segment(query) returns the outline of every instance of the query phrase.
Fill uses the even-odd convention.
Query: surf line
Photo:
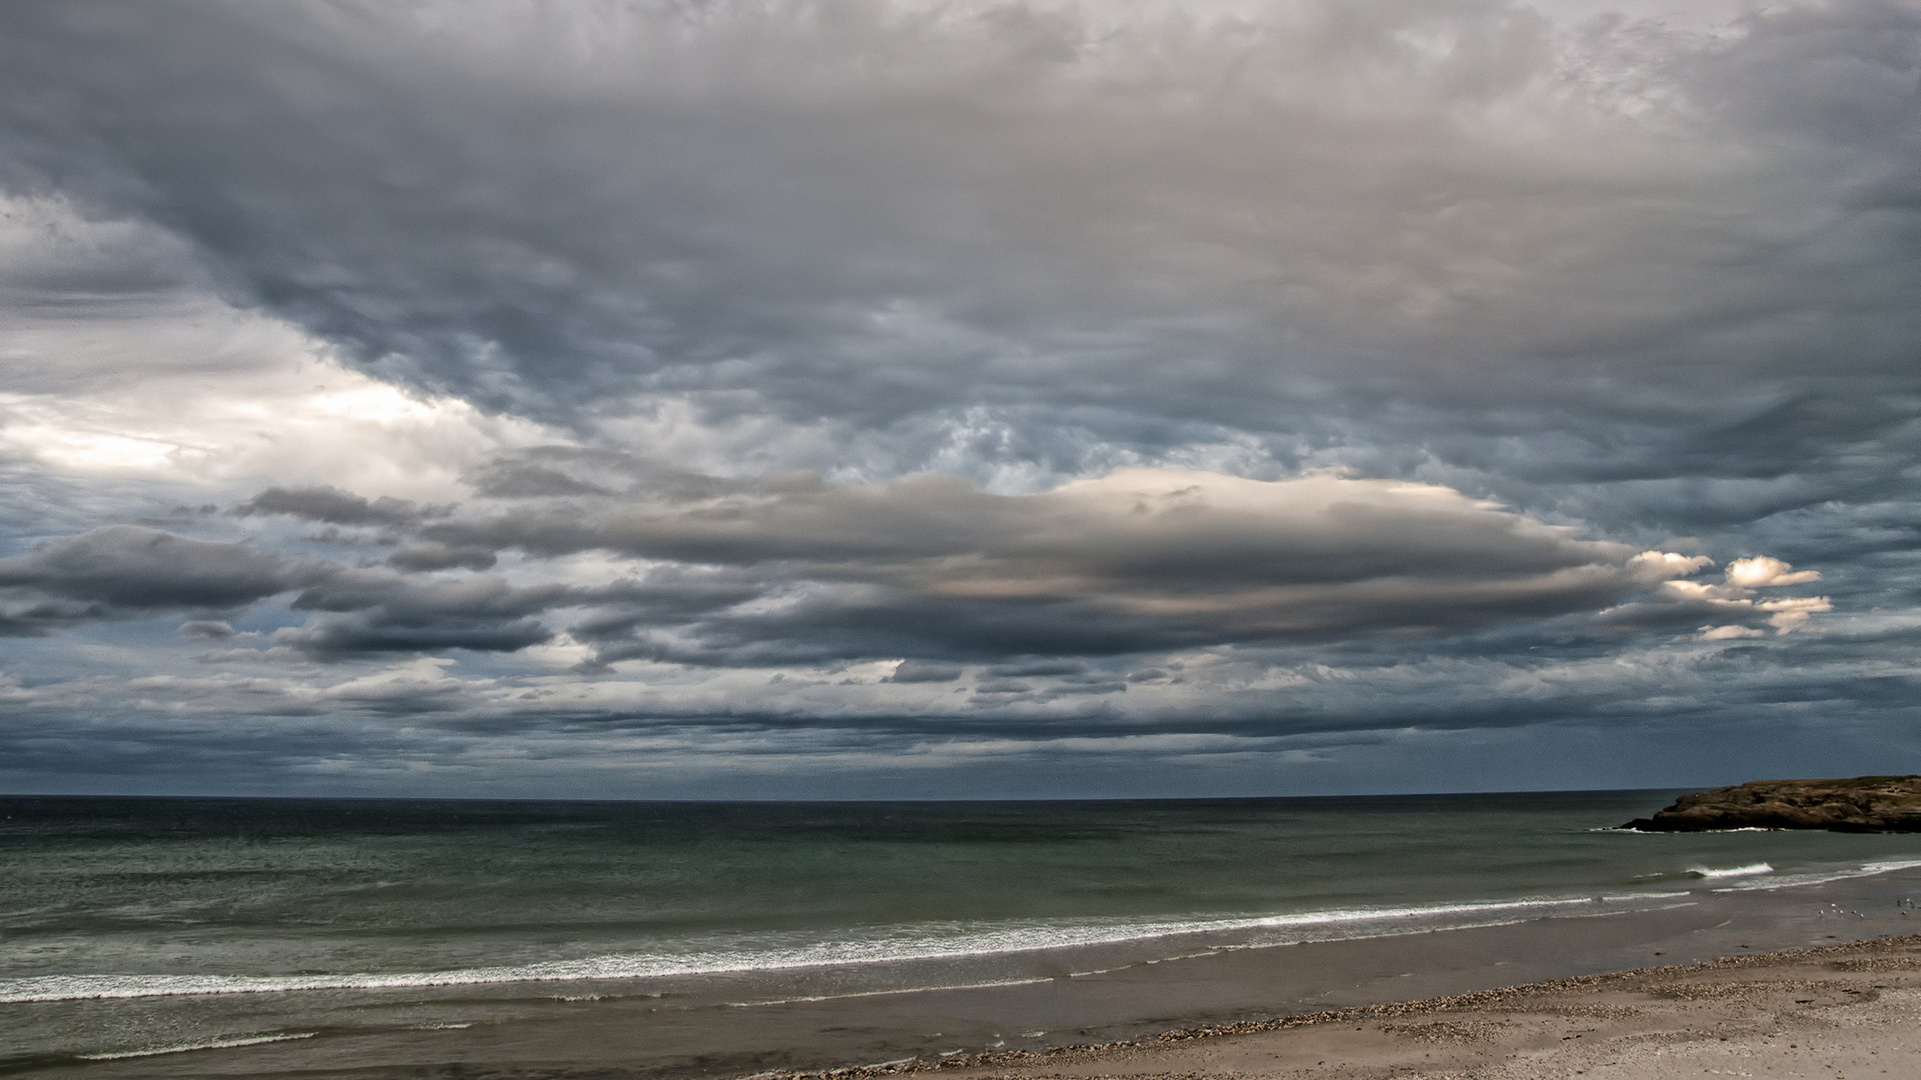
[[[586,981],[730,974],[968,958],[1119,944],[1225,932],[1303,929],[1343,925],[1365,926],[1406,918],[1425,922],[1405,932],[1436,928],[1428,920],[1587,906],[1606,900],[1584,896],[1368,909],[1346,909],[1252,917],[1069,926],[1031,926],[928,938],[828,942],[798,948],[745,952],[702,952],[671,956],[626,953],[522,965],[419,972],[263,976],[241,975],[86,975],[34,976],[0,981],[0,1003],[335,990],[407,989],[526,982]]]
[[[799,948],[748,952],[708,952],[666,956],[628,953],[521,965],[419,972],[268,976],[226,975],[66,975],[0,979],[0,1003],[8,1003],[337,990],[415,989],[524,982],[588,981],[730,974],[966,958],[1118,944],[1223,932],[1304,929],[1348,924],[1360,928],[1404,918],[1423,923],[1383,934],[1359,932],[1356,937],[1375,937],[1445,928],[1431,920],[1648,902],[1676,894],[1658,893],[1487,901],[1371,909],[1345,909],[1251,917],[1068,927],[1053,926],[1027,927],[935,938],[827,943]],[[1921,866],[1920,860],[1868,863],[1856,869],[1795,880],[1796,875],[1723,887],[1781,887],[1871,875]],[[1772,870],[1765,863],[1721,871],[1705,869],[1689,873],[1758,876]]]
[[[304,1032],[244,1037],[150,1049],[75,1055],[79,1060],[98,1061],[117,1060],[205,1050],[235,1048],[311,1038],[317,1036],[318,1032]]]

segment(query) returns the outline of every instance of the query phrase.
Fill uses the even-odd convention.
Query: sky
[[[1921,771],[1921,3],[1544,0],[409,0],[65,0],[0,8],[0,792],[635,798],[917,798],[1265,795],[1694,786],[1756,778]]]

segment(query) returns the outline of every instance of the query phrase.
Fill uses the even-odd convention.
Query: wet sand
[[[935,1070],[913,1070],[950,1080],[1159,1080],[1208,1077],[1277,1080],[1530,1080],[1576,1076],[1600,1080],[1665,1080],[1681,1076],[1832,1077],[1921,1077],[1921,935],[1711,961],[1696,964],[1582,977],[1455,996],[1164,1033],[1156,1038],[1098,1047],[950,1058]],[[820,1072],[798,1080],[854,1080],[895,1070]]]
[[[832,1075],[841,1080],[919,1071],[958,1079],[1063,1077],[1622,1077],[1704,1075],[1921,1076],[1914,1050],[1921,1005],[1921,940],[1904,935],[1921,928],[1906,898],[1921,897],[1921,869],[1777,891],[1696,891],[1661,910],[1609,916],[1536,918],[1507,925],[1229,951],[1006,985],[751,1003],[623,994],[619,986],[560,986],[536,1013],[446,1030],[382,1025],[389,1006],[367,999],[363,1023],[327,1028],[293,1040],[109,1061],[45,1060],[8,1071],[40,1077],[284,1077],[380,1080],[407,1078],[726,1078],[759,1074]]]

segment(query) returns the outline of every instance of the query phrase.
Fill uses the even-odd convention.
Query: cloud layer
[[[636,584],[632,615],[599,619],[582,628],[608,657],[645,656],[703,662],[712,655],[821,660],[888,657],[991,659],[1002,654],[1093,655],[1394,630],[1429,631],[1601,607],[1676,570],[1630,559],[1631,548],[1588,541],[1441,487],[1323,475],[1265,482],[1203,472],[1135,468],[1029,495],[994,495],[949,477],[918,476],[877,484],[828,485],[808,476],[787,477],[723,495],[628,502],[597,515],[572,502],[435,525],[426,532],[449,545],[556,556],[594,549],[673,566]],[[671,629],[632,620],[659,606],[688,623]]]
[[[1712,33],[1601,19],[1571,26],[1505,3],[1277,3],[1222,10],[1090,5],[769,5],[739,0],[692,9],[641,4],[565,13],[498,4],[460,12],[318,4],[268,16],[241,5],[82,3],[14,13],[5,127],[12,184],[70,192],[97,213],[164,222],[221,282],[341,347],[365,369],[508,409],[569,420],[598,401],[665,389],[775,412],[880,424],[959,403],[1106,407],[1158,400],[1218,421],[1285,400],[1301,377],[1597,373],[1644,377],[1678,363],[1695,379],[1809,371],[1899,375],[1907,365],[1916,279],[1900,225],[1911,203],[1915,13],[1900,4],[1788,9]]]
[[[134,783],[193,789],[227,754],[318,789],[386,790],[392,759],[459,790],[555,791],[620,760],[642,792],[676,790],[675,769],[801,790],[834,769],[917,792],[937,773],[951,792],[1124,791],[1483,786],[1717,780],[1731,729],[1781,751],[1783,772],[1825,748],[1890,746],[1909,723],[1921,515],[1913,494],[1921,442],[1921,8],[1905,0],[1671,11],[1590,0],[1304,0],[517,4],[76,0],[5,10],[0,22],[0,620],[9,786]],[[1659,755],[1597,750],[1626,728]],[[112,774],[99,746],[147,747]]]

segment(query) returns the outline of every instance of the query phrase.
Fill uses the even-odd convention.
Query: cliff
[[[1756,781],[1683,796],[1651,818],[1638,818],[1621,827],[1643,831],[1682,832],[1754,827],[1776,829],[1822,829],[1845,832],[1921,832],[1921,776],[1873,776],[1846,779]]]

